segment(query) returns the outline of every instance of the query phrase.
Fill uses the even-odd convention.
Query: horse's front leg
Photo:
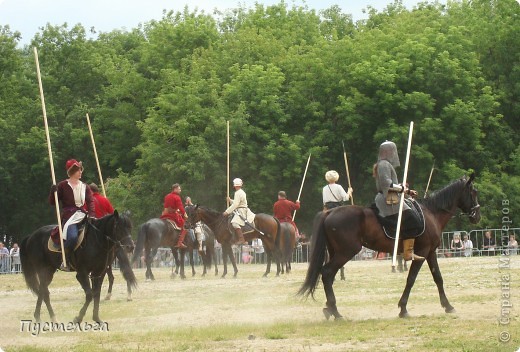
[[[401,310],[398,317],[404,318],[409,317],[407,309],[407,304],[410,293],[413,286],[416,280],[419,271],[424,261],[423,260],[419,261],[416,260],[412,262],[410,269],[408,273],[406,285],[402,295],[399,301],[398,306]]]
[[[238,270],[236,261],[232,248],[230,247],[228,252],[230,260],[234,270],[234,274],[233,277],[236,278],[238,273]]]
[[[227,268],[228,252],[231,251],[231,246],[228,244],[222,244],[223,262],[224,269],[221,278],[225,278],[225,277],[227,274]]]
[[[196,274],[196,273],[194,265],[194,259],[193,250],[190,250],[189,253],[189,257],[190,263],[192,270],[192,276],[195,276]],[[204,267],[204,262],[203,265]]]
[[[93,306],[93,320],[101,325],[102,321],[99,317],[99,311],[100,299],[101,289],[105,274],[104,273],[102,274],[92,279],[91,278],[92,284]]]
[[[34,316],[36,322],[40,322],[41,316],[40,317],[42,300],[44,302],[48,310],[50,317],[51,321],[57,322],[55,314],[50,302],[50,293],[48,287],[53,278],[54,274],[54,268],[50,268],[47,270],[43,270],[38,273],[38,278],[40,282],[39,287],[38,296]]]
[[[107,274],[109,285],[108,291],[106,297],[105,295],[105,300],[110,300],[114,281],[114,276],[112,270],[112,265],[110,265],[107,269]]]
[[[435,283],[436,283],[439,293],[440,300],[441,306],[445,308],[445,313],[454,313],[455,311],[454,307],[450,304],[446,296],[444,289],[443,283],[443,279],[439,269],[436,253],[434,252],[428,256],[427,259],[428,264]]]
[[[267,263],[266,270],[263,276],[263,277],[267,277],[270,272],[271,268],[272,258],[272,253],[270,251],[266,250],[266,257]]]
[[[78,272],[76,275],[77,281],[79,282],[83,289],[85,293],[85,302],[78,315],[74,319],[74,323],[81,323],[85,315],[87,309],[93,298],[93,294],[92,289],[89,278],[87,273]]]

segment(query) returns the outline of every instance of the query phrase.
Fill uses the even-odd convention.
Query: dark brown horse
[[[280,263],[278,271],[284,274],[284,272],[289,273],[291,272],[291,264],[293,253],[295,247],[296,241],[296,230],[294,226],[289,222],[281,222],[281,231],[279,244],[280,258]]]
[[[196,223],[195,227],[200,226],[200,230],[203,234],[202,247],[202,251],[199,251],[199,243],[194,233],[193,234],[194,229],[189,229],[183,243],[188,247],[184,250],[180,250],[180,258],[178,249],[172,252],[175,260],[175,271],[172,270],[172,276],[179,274],[179,268],[183,268],[181,261],[184,261],[185,256],[184,252],[187,252],[189,258],[189,262],[192,270],[192,277],[196,274],[194,263],[194,252],[198,253],[202,260],[203,266],[203,271],[202,276],[206,275],[208,270],[211,269],[212,261],[215,265],[215,275],[218,275],[218,268],[216,260],[215,243],[215,238],[214,234],[208,226],[204,224],[198,225]],[[188,211],[191,206],[184,208]]]
[[[327,302],[323,311],[327,319],[332,315],[337,319],[342,317],[337,309],[333,286],[334,277],[339,269],[350,260],[361,250],[362,246],[378,251],[393,253],[394,241],[386,237],[372,209],[355,206],[342,206],[323,213],[315,225],[312,240],[312,253],[305,281],[299,291],[300,295],[313,296],[320,276],[321,275]],[[471,223],[476,224],[480,219],[480,208],[477,198],[477,191],[473,186],[474,174],[468,179],[462,178],[449,185],[420,202],[425,218],[425,233],[416,239],[414,249],[417,254],[425,257],[439,292],[441,305],[447,313],[454,312],[454,308],[449,302],[444,292],[443,281],[437,261],[436,250],[441,241],[440,237],[443,229],[453,216],[458,208],[468,215]],[[423,261],[412,261],[404,291],[398,303],[400,310],[399,317],[408,317],[407,306],[408,298]],[[330,260],[324,265],[327,249],[330,255]],[[402,242],[398,250],[402,252]]]
[[[208,225],[215,235],[216,240],[221,243],[223,254],[224,269],[222,277],[227,276],[227,259],[231,260],[234,270],[234,277],[237,276],[238,270],[231,246],[233,242],[233,232],[229,225],[228,217],[223,216],[222,212],[216,211],[203,206],[197,206],[187,209],[188,221],[190,225],[200,221]],[[278,220],[268,214],[258,213],[255,217],[254,223],[255,231],[243,235],[248,242],[257,237],[262,239],[266,252],[270,251],[276,254],[276,242],[280,232]]]
[[[139,227],[134,255],[132,259],[132,263],[136,262],[140,257],[144,248],[144,255],[146,267],[146,272],[145,274],[146,280],[155,280],[151,267],[153,260],[157,253],[159,247],[170,247],[173,253],[177,252],[176,244],[181,231],[174,228],[165,220],[158,218],[152,218]],[[178,258],[176,258],[176,262],[177,266],[180,266],[180,274],[181,278],[185,278],[184,269],[184,259],[178,262]],[[181,250],[181,258],[184,258],[184,250]]]

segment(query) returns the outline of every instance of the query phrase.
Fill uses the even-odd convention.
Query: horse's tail
[[[136,244],[135,246],[134,253],[132,259],[132,263],[135,263],[139,258],[140,257],[144,247],[144,242],[145,242],[148,225],[149,224],[145,223],[139,226]]]
[[[39,295],[39,281],[35,265],[31,265],[30,258],[30,251],[28,247],[28,243],[31,236],[26,236],[22,241],[20,245],[20,257],[22,268],[23,275],[27,285],[30,290],[37,295]]]
[[[311,240],[311,246],[312,250],[307,273],[304,283],[298,292],[299,295],[305,295],[307,298],[310,294],[314,299],[314,295],[325,259],[326,255],[326,238],[324,222],[327,217],[328,212],[320,212],[315,217],[313,233]]]
[[[116,256],[118,260],[119,264],[120,270],[125,280],[129,285],[133,289],[137,288],[137,280],[131,266],[130,262],[126,253],[122,247],[119,247],[116,251]]]

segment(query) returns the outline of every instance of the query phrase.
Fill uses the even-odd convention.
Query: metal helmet
[[[400,166],[400,163],[396,145],[393,142],[389,141],[385,141],[385,142],[381,144],[379,150],[378,161],[383,160],[387,160],[393,167],[397,167]]]
[[[239,178],[235,178],[233,181],[233,186],[241,186],[239,187],[243,186],[243,181]]]
[[[325,175],[325,179],[329,182],[337,182],[339,178],[339,173],[334,170],[328,170]]]

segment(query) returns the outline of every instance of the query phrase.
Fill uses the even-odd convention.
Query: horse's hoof
[[[449,314],[451,314],[456,313],[456,312],[455,308],[451,307],[449,308],[445,308],[445,312]]]
[[[131,297],[127,297],[127,302],[133,301],[133,298]]]
[[[329,321],[329,317],[330,318],[332,314],[329,310],[328,308],[323,308],[323,310],[322,310],[325,317],[327,321],[328,319]]]
[[[109,293],[105,298],[106,299],[103,299],[107,301],[111,299],[111,295]]]
[[[82,322],[82,318],[81,318],[77,316],[77,317],[74,318],[73,321],[74,324],[78,324]]]
[[[400,312],[399,315],[400,318],[410,318],[410,316],[408,312]]]
[[[344,320],[343,316],[339,315],[335,317],[335,321],[343,321]]]

